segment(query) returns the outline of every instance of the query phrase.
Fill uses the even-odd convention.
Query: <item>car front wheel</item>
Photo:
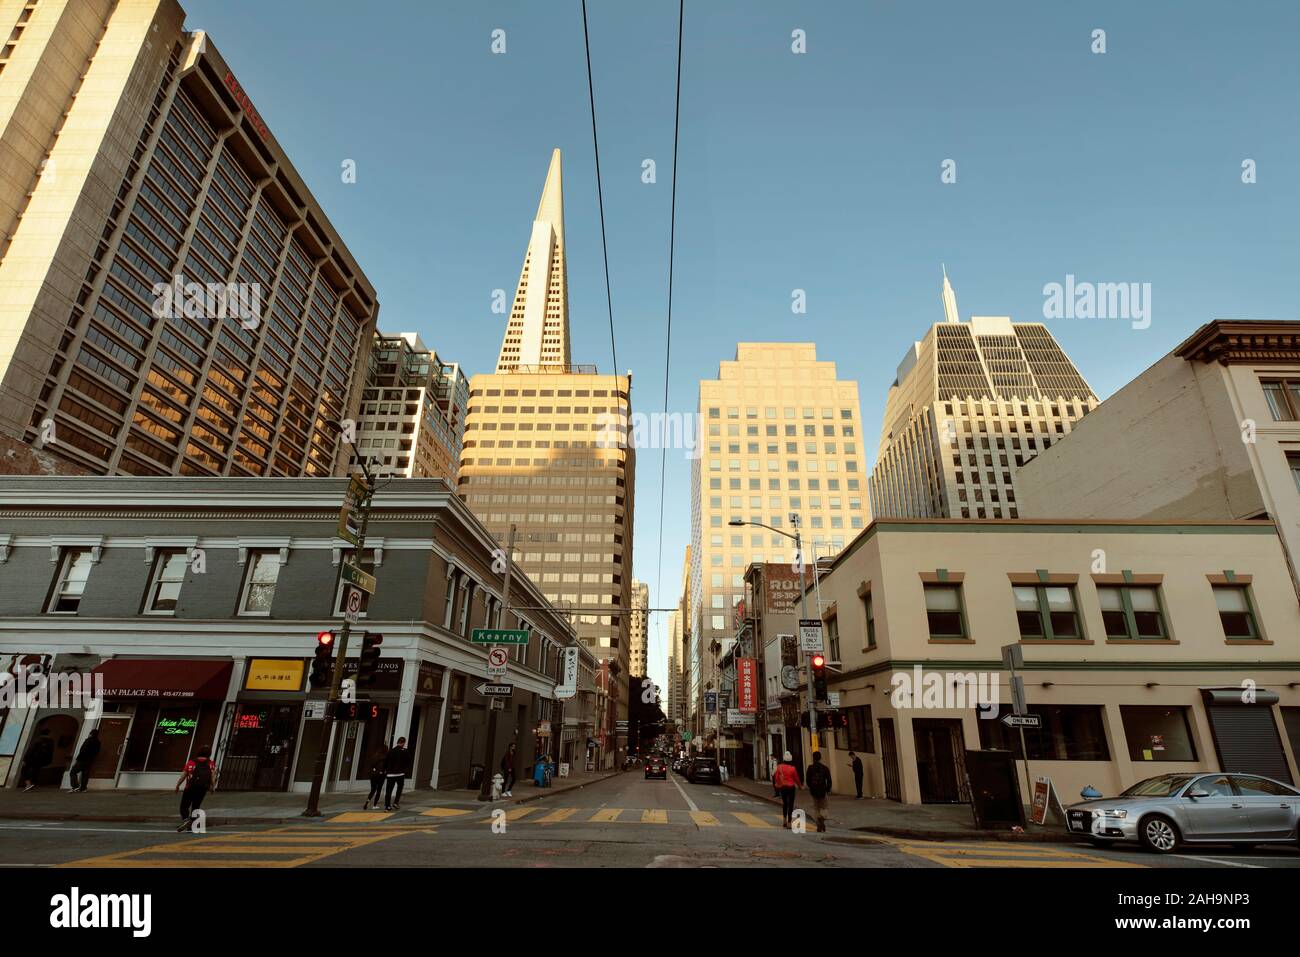
[[[1139,831],[1141,845],[1147,850],[1156,853],[1170,853],[1177,849],[1180,839],[1177,827],[1172,820],[1162,815],[1152,815],[1142,821]]]

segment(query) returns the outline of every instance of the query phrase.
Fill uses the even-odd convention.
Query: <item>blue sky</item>
[[[1300,4],[1292,2],[926,2],[738,2],[686,0],[670,410],[694,409],[698,379],[712,378],[739,340],[810,340],[861,388],[868,449],[875,448],[888,383],[909,343],[940,318],[940,262],[946,262],[962,313],[1041,321],[1045,284],[1066,279],[1152,283],[1152,323],[1144,330],[1120,320],[1052,320],[1052,330],[1103,399],[1214,318],[1296,319],[1295,280],[1300,253],[1300,57]],[[419,331],[428,344],[473,372],[492,370],[505,322],[490,310],[492,290],[513,292],[551,148],[563,151],[574,360],[611,368],[580,2],[378,0],[361,6],[341,0],[183,0],[190,28],[206,29],[379,292],[381,329]],[[677,6],[672,0],[588,0],[618,366],[633,371],[633,409],[656,412],[663,401]],[[659,453],[643,452],[638,460],[634,562],[656,605],[672,605],[690,530],[689,467],[679,452],[668,456],[660,577]],[[663,681],[665,616],[654,616],[650,673]],[[807,291],[807,314],[790,312],[793,289]],[[506,30],[506,54],[491,54],[491,31]],[[645,158],[657,161],[658,183],[640,181]],[[806,30],[807,53],[790,52],[794,29]],[[1257,183],[1240,182],[1244,159],[1257,163]],[[341,163],[356,161],[357,183],[342,183]],[[945,159],[956,161],[957,182],[939,181]],[[1091,52],[1094,29],[1106,30],[1106,53]]]

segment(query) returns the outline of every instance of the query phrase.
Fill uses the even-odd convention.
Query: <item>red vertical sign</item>
[[[756,658],[737,658],[738,694],[738,710],[744,713],[757,713],[757,691]]]

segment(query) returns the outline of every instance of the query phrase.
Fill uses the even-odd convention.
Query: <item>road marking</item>
[[[589,819],[589,823],[609,823],[617,821],[623,809],[619,808],[606,808],[602,807]]]
[[[731,812],[734,816],[749,827],[762,828],[771,828],[774,826],[756,815],[748,812]]]
[[[1173,855],[1180,858],[1190,860],[1237,867],[1257,869],[1263,869],[1266,865],[1261,865],[1245,863],[1224,859],[1220,859],[1187,855]]]
[[[705,811],[694,810],[690,812],[691,819],[698,825],[703,826],[718,826],[721,822],[712,814]]]
[[[452,817],[466,815],[473,813],[473,811],[468,809],[442,808],[431,808],[420,812],[421,816],[444,817]]]
[[[512,822],[520,819],[540,809],[535,806],[532,807],[517,807],[506,812],[505,819]]]
[[[690,810],[693,812],[700,810],[698,807],[693,801],[680,784],[675,777],[671,779],[673,784],[686,802]]]
[[[65,832],[122,833],[176,833],[175,828],[145,829],[73,827],[63,827],[55,825],[0,825],[0,829],[24,830],[31,831]],[[232,832],[236,833],[249,833],[247,832]]]
[[[667,810],[649,809],[642,812],[641,823],[654,824],[668,824],[668,819]]]
[[[393,812],[352,811],[338,814],[328,819],[328,823],[366,823],[383,821],[393,816]]]
[[[533,823],[544,824],[558,823],[566,820],[577,812],[578,808],[560,808],[547,815],[534,821]]]
[[[903,852],[949,868],[997,867],[1024,868],[1146,868],[1146,865],[1080,852],[1064,846],[1048,844],[1011,844],[1004,842],[948,842],[904,840],[876,835],[875,840],[897,847]]]

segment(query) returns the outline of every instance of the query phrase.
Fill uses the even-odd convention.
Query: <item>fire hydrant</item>
[[[491,788],[490,790],[491,800],[495,801],[501,799],[504,780],[503,776],[499,771],[493,775],[491,782]]]

